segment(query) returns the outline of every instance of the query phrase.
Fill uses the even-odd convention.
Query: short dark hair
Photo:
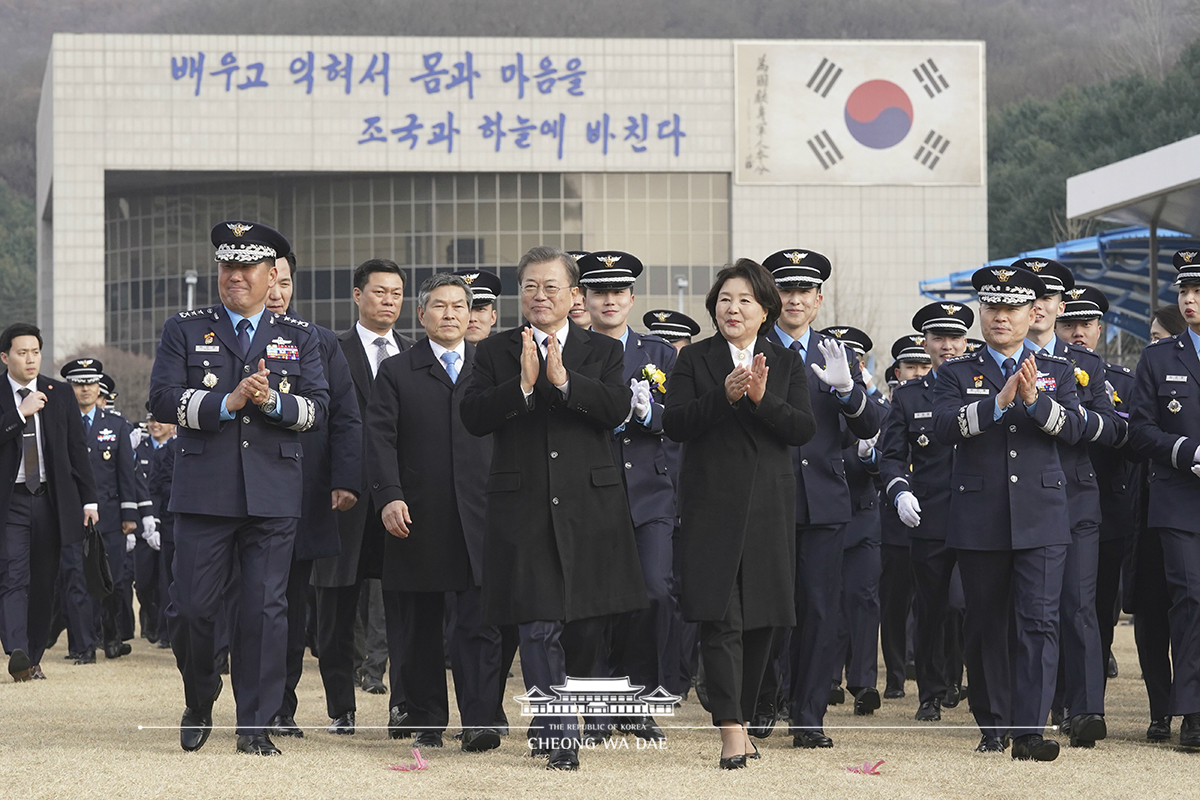
[[[450,273],[437,273],[424,281],[419,288],[418,295],[418,307],[424,310],[431,294],[434,289],[444,286],[452,286],[461,288],[465,294],[469,309],[472,303],[472,289],[461,276]]]
[[[285,257],[293,277],[298,268],[297,258],[294,252],[289,252]]]
[[[43,345],[43,340],[39,328],[34,324],[22,322],[18,322],[10,325],[0,335],[0,352],[8,353],[12,347],[14,339],[20,336],[35,336],[38,342],[39,350]]]
[[[517,265],[517,281],[519,285],[522,281],[526,268],[532,264],[544,263],[556,260],[560,261],[567,274],[569,286],[574,287],[579,286],[580,271],[577,263],[573,257],[561,249],[550,246],[537,246],[532,248],[522,256]]]
[[[767,312],[767,319],[759,328],[758,335],[764,335],[769,332],[781,314],[782,308],[782,300],[771,273],[758,263],[750,259],[740,258],[733,264],[727,265],[719,271],[706,298],[705,305],[716,328],[716,307],[719,294],[725,283],[734,278],[742,278],[748,282],[757,301]]]
[[[371,274],[379,272],[391,273],[400,276],[403,285],[405,281],[405,274],[394,261],[387,259],[370,259],[357,266],[353,273],[353,287],[361,291],[368,281]]]
[[[1185,320],[1177,305],[1163,305],[1156,310],[1153,317],[1158,323],[1172,335],[1177,335],[1183,332],[1187,327]]]

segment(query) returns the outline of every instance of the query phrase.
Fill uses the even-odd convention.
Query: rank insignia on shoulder
[[[284,321],[302,328],[306,328],[310,327],[310,323],[304,320],[293,318],[285,314],[281,319]]]
[[[1179,413],[1182,409],[1182,407],[1178,400],[1173,399],[1168,403],[1167,410],[1173,414]]]
[[[206,372],[202,380],[202,382],[206,388],[211,389],[217,385],[218,381],[217,376],[211,372]]]
[[[290,393],[290,383],[287,377],[283,377],[280,381],[278,385],[278,390],[282,393],[286,394]]]

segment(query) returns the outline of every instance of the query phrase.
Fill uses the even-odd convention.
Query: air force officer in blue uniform
[[[183,680],[187,706],[181,722],[181,746],[186,750],[200,749],[211,731],[213,704],[222,686],[214,661],[213,626],[235,562],[240,565],[239,611],[231,634],[231,656],[241,663],[237,693],[238,751],[270,756],[278,753],[265,731],[283,702],[287,624],[286,588],[303,487],[299,433],[324,424],[329,394],[319,351],[319,340],[309,323],[269,312],[263,302],[278,273],[273,263],[291,250],[283,235],[259,223],[232,221],[219,223],[212,232],[221,304],[179,313],[165,322],[151,377],[150,404],[154,416],[178,422],[178,450],[170,509],[175,515],[176,554],[169,612],[170,637]]]
[[[1191,250],[1175,253],[1180,309],[1189,328],[1183,333],[1153,342],[1144,350],[1137,368],[1130,417],[1131,440],[1135,449],[1149,460],[1148,533],[1160,535],[1172,605],[1170,609],[1171,653],[1174,675],[1169,704],[1169,714],[1183,718],[1179,731],[1179,744],[1187,748],[1200,748],[1200,252]]]
[[[1012,755],[1015,759],[1054,760],[1060,751],[1057,742],[1042,737],[1055,686],[1058,651],[1058,614],[1066,552],[1071,536],[1065,477],[1057,443],[1072,444],[1095,433],[1098,417],[1081,415],[1072,367],[1066,359],[1035,353],[1025,345],[1034,301],[1048,292],[1038,275],[1022,269],[997,267],[978,270],[972,280],[981,300],[980,323],[987,346],[979,352],[944,362],[934,385],[933,424],[939,442],[957,447],[952,474],[946,546],[956,548],[966,597],[964,653],[970,675],[970,705],[983,734],[980,751],[1004,751],[1006,731],[1014,737]],[[1016,652],[1008,651],[1011,618]]]

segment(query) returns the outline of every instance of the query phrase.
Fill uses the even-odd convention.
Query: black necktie
[[[1006,381],[1016,372],[1016,361],[1012,358],[1007,358],[1003,363],[1003,370],[1004,378]]]
[[[806,355],[804,347],[801,344],[799,340],[793,340],[792,345],[791,343],[790,348],[796,352],[801,355],[802,361],[806,361]]]
[[[85,434],[85,439],[89,439],[91,433],[92,425],[90,417],[84,414],[82,417],[83,426]]]
[[[27,417],[23,437],[24,465],[25,473],[25,484],[30,493],[35,491],[41,486],[40,467],[37,440],[35,415],[31,414]],[[17,391],[23,401],[32,392],[29,388],[22,388]]]
[[[243,357],[248,356],[251,341],[249,331],[251,324],[248,319],[241,319],[237,325],[237,338],[242,350]]]

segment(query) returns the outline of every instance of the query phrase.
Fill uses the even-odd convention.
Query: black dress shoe
[[[846,698],[845,692],[840,684],[832,684],[832,686],[827,703],[827,705],[831,706],[843,704]]]
[[[656,723],[651,715],[618,718],[615,728],[624,733],[631,733],[640,739],[647,741],[658,741],[667,739],[665,734]]]
[[[1065,710],[1060,708],[1051,708],[1050,715],[1051,725],[1057,727],[1062,732],[1066,733],[1070,731],[1063,730],[1064,724],[1066,721]]]
[[[747,758],[745,754],[740,754],[726,758],[723,757],[719,759],[719,768],[725,770],[731,770],[747,768]]]
[[[1179,730],[1179,744],[1180,748],[1195,749],[1200,748],[1200,713],[1192,713],[1184,715]]]
[[[900,699],[905,697],[905,691],[903,688],[887,687],[883,695],[884,699]]]
[[[388,691],[385,685],[380,679],[373,676],[364,676],[361,686],[364,691],[373,694],[384,694]]]
[[[424,730],[416,733],[413,743],[413,748],[428,747],[440,748],[444,746],[442,733],[438,731],[428,730]]]
[[[90,649],[84,653],[79,655],[74,662],[75,665],[81,665],[96,664],[96,654],[95,649]]]
[[[160,638],[157,643],[156,647],[159,649],[171,650],[171,645],[170,641]]]
[[[1044,739],[1041,734],[1026,734],[1015,738],[1013,742],[1011,755],[1014,760],[1032,760],[1046,762],[1055,760],[1059,755],[1060,747],[1057,741]]]
[[[579,762],[577,752],[573,749],[563,748],[561,749],[555,749],[549,753],[549,757],[547,765],[548,770],[574,771],[579,769]]]
[[[793,743],[793,747],[798,748],[810,749],[823,748],[830,748],[834,746],[832,739],[825,735],[822,731],[818,730],[794,729]]]
[[[237,753],[267,756],[281,755],[281,751],[275,746],[266,733],[254,735],[239,735],[237,742]]]
[[[348,711],[336,718],[327,728],[328,733],[340,735],[353,735],[355,732],[355,711]]]
[[[915,720],[925,722],[941,721],[941,715],[940,704],[936,697],[932,700],[921,703],[915,715]]]
[[[461,749],[465,752],[483,752],[498,748],[501,743],[499,733],[490,728],[464,730],[462,734],[462,740]]]
[[[1171,737],[1171,717],[1167,716],[1156,720],[1152,720],[1147,730],[1146,735],[1147,740],[1151,742],[1159,742],[1168,741]]]
[[[944,691],[940,706],[947,708],[953,708],[957,707],[965,695],[961,686],[957,685],[951,685]]]
[[[63,657],[64,660],[75,660],[79,658],[82,654],[77,652],[69,652],[65,655]]]
[[[581,744],[592,746],[596,746],[601,744],[612,736],[613,731],[613,727],[606,722],[600,722],[588,721],[584,723],[580,732],[580,738]]]
[[[1073,717],[1070,721],[1070,746],[1087,748],[1094,747],[1096,741],[1106,738],[1107,731],[1104,716],[1097,714],[1083,714]]]
[[[747,727],[747,731],[750,736],[761,739],[769,738],[777,722],[777,716],[774,704],[768,701],[762,701],[758,705],[752,718]]]
[[[866,687],[855,693],[854,710],[854,714],[859,716],[872,715],[875,710],[881,708],[881,700],[880,695],[877,689],[873,687]]]
[[[987,734],[983,734],[979,745],[975,748],[977,752],[1003,752],[1006,748],[1006,743],[1002,737]]]
[[[30,666],[30,676],[32,680],[46,680],[46,677],[39,664],[35,664]]]
[[[217,687],[210,699],[207,708],[195,710],[186,707],[182,716],[180,726],[180,745],[185,751],[192,752],[199,750],[208,739],[212,729],[212,708],[222,691],[223,683],[218,681]]]
[[[506,715],[503,709],[501,707],[497,712],[496,717],[492,726],[501,736],[505,736],[509,735],[509,723]]]
[[[541,740],[532,737],[527,739],[528,745],[530,752],[530,756],[534,758],[548,758],[551,753],[550,749],[541,744]]]
[[[12,650],[8,664],[8,672],[15,682],[24,682],[31,679],[31,663],[27,654],[21,649]]]
[[[389,711],[388,734],[389,739],[402,739],[412,735],[413,730],[410,726],[410,718],[405,706],[392,706]]]
[[[303,730],[297,726],[293,716],[287,715],[277,715],[270,721],[270,733],[277,736],[303,738],[304,734]]]
[[[1114,679],[1118,677],[1119,673],[1118,665],[1114,655],[1110,653],[1106,665],[1106,678],[1110,679]]]

